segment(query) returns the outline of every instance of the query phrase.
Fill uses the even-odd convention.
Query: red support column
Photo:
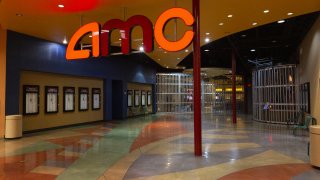
[[[233,49],[232,54],[232,119],[234,124],[238,123],[237,122],[236,105],[236,62],[235,53]]]
[[[200,38],[200,0],[193,0],[193,13],[195,20],[195,22],[193,28],[195,34],[193,42],[193,47],[194,51],[193,56],[193,67],[194,89],[194,139],[194,144],[195,156],[202,156],[202,137],[201,116],[201,72],[200,67],[201,69],[201,65]]]

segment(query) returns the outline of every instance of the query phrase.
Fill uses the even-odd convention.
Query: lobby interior
[[[163,47],[155,39],[152,52],[148,52],[147,42],[144,36],[146,29],[139,27],[131,28],[131,54],[122,54],[125,38],[124,31],[114,28],[110,34],[110,56],[90,57],[85,59],[66,60],[67,47],[74,34],[80,27],[92,22],[97,22],[102,25],[112,19],[127,20],[134,15],[144,15],[155,25],[160,15],[170,8],[183,8],[192,13],[193,9],[192,0],[163,0],[159,1],[141,0],[62,0],[42,1],[0,0],[0,179],[120,179],[160,179],[221,179],[225,180],[240,179],[320,179],[320,154],[317,158],[318,165],[310,163],[314,147],[310,139],[311,130],[307,126],[320,124],[320,34],[320,0],[301,1],[297,0],[268,1],[238,0],[225,1],[209,0],[200,0],[200,14],[201,106],[202,147],[201,156],[195,155],[194,112],[200,104],[194,104],[194,48],[192,43],[180,51],[172,52]],[[193,28],[177,17],[169,21],[163,30],[165,37],[172,42],[177,41]],[[77,43],[75,50],[87,50],[94,56],[93,43],[96,33],[87,33]],[[102,28],[101,36],[109,31]]]

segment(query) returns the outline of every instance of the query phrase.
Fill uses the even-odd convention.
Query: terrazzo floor
[[[93,124],[29,134],[20,139],[12,140],[0,140],[0,179],[62,179],[93,180],[97,179],[116,180],[120,179],[131,180],[140,180],[205,179],[219,179],[223,180],[248,179],[255,180],[259,179],[304,180],[320,179],[320,170],[309,165],[309,158],[307,153],[309,137],[307,132],[300,132],[294,135],[290,126],[273,125],[260,123],[252,121],[250,116],[240,115],[236,125],[232,124],[230,116],[203,114],[203,156],[195,157],[193,153],[193,119],[192,114],[159,114],[155,115],[142,116],[119,121],[109,121]]]

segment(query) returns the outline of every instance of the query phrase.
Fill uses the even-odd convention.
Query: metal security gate
[[[180,113],[187,112],[193,112],[194,108],[193,107],[193,76],[189,74],[177,73],[157,73],[157,83],[156,87],[157,101],[158,112],[176,112]],[[209,82],[202,81],[201,87],[202,91],[201,96],[202,108],[202,112],[210,112],[212,111],[213,85]]]
[[[299,80],[297,74],[297,69],[295,65],[281,65],[257,70],[253,72],[252,76],[253,80],[253,119],[257,121],[272,123],[285,124],[296,124],[295,119],[297,115],[300,110],[299,97]]]

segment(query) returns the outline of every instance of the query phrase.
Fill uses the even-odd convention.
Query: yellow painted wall
[[[317,120],[318,124],[320,124],[320,18],[318,18],[316,22],[303,41],[300,47],[300,66],[299,64],[300,83],[310,82],[311,113]]]
[[[43,73],[37,72],[23,71],[21,72],[20,89],[20,114],[22,114],[23,107],[23,85],[40,85],[40,104],[39,111],[40,111],[38,115],[27,115],[23,117],[23,131],[28,131],[62,126],[96,121],[103,120],[103,94],[101,94],[101,109],[96,111],[92,111],[92,93],[91,88],[100,88],[103,93],[103,80],[97,79],[93,79],[82,77],[67,76],[55,74]],[[45,114],[45,86],[59,86],[59,112],[56,114]],[[63,87],[65,86],[75,87],[75,112],[63,112]],[[89,100],[89,110],[81,112],[78,109],[78,87],[87,87],[90,89]]]
[[[7,35],[7,31],[1,28],[1,24],[0,26],[0,138],[2,138],[4,137],[5,119],[5,99],[6,79],[6,49]]]
[[[145,91],[147,97],[147,91],[153,92],[152,91],[152,85],[143,84],[135,83],[128,83],[128,90],[133,90],[133,97],[134,95],[134,90],[139,90],[140,92],[140,99],[141,97],[141,91]],[[134,104],[134,97],[133,100],[133,105],[132,107],[128,107],[128,117],[137,116],[135,115],[140,115],[144,114],[144,111],[142,105],[141,107],[141,102],[140,100],[140,105],[139,107],[135,107]],[[153,105],[153,104],[149,106],[147,106],[147,113],[152,113]]]

